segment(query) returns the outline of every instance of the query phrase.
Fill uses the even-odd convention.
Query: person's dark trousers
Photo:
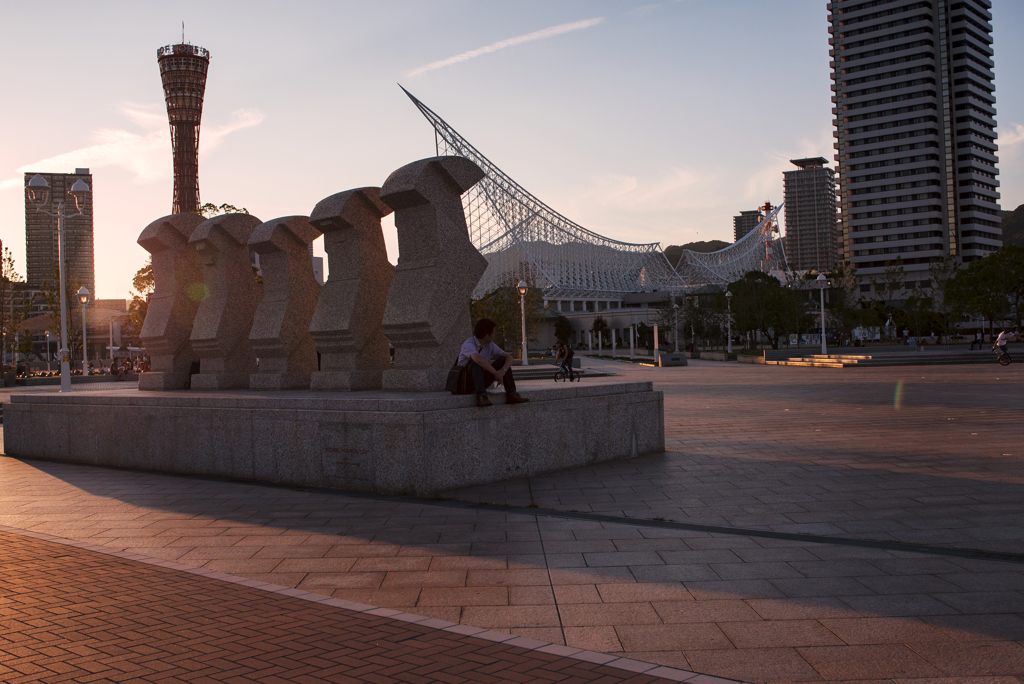
[[[487,371],[474,361],[470,360],[469,363],[470,376],[472,380],[474,394],[483,394],[486,390],[496,379],[495,375]],[[516,393],[515,383],[511,367],[502,379],[505,392],[510,395]],[[503,356],[492,362],[492,367],[496,370],[501,370],[508,361],[507,357]]]
[[[575,379],[575,374],[572,367],[572,363],[571,359],[566,361],[563,361],[560,365],[564,373],[569,377],[571,381]]]

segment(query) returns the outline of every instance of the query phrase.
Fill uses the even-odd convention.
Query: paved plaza
[[[653,380],[665,394],[667,453],[448,493],[443,501],[403,500],[0,458],[0,553],[0,681],[36,681],[17,668],[47,658],[56,680],[91,662],[128,663],[117,678],[96,666],[95,681],[131,679],[142,665],[179,679],[182,666],[198,681],[213,666],[247,681],[263,671],[269,681],[331,681],[350,662],[349,681],[653,681],[659,674],[677,680],[697,673],[752,682],[873,681],[1024,682],[1024,467],[1021,416],[1024,369],[1015,365],[834,369],[772,367],[695,361],[689,367],[657,369],[586,359],[583,364],[615,370],[618,377],[583,381]],[[401,611],[407,621],[359,611],[347,601]],[[92,640],[74,658],[62,651],[71,632]],[[458,624],[510,635],[504,643],[470,635]],[[246,606],[237,620],[220,608],[220,604]],[[289,597],[261,583],[300,590]],[[67,627],[74,620],[89,623],[91,632]],[[584,438],[587,424],[564,426]],[[525,395],[542,381],[521,382]],[[209,644],[234,643],[222,653]],[[608,654],[603,664],[586,652]]]

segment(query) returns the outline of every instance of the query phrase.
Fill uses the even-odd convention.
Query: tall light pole
[[[823,356],[827,355],[826,336],[826,325],[824,299],[824,292],[828,284],[828,282],[824,274],[819,274],[816,281],[820,290],[821,339],[821,353]]]
[[[527,337],[526,323],[525,306],[525,297],[528,290],[526,282],[522,280],[516,286],[521,297],[522,349],[522,366],[528,366]]]
[[[50,334],[48,329],[45,332],[46,353],[47,361],[47,369],[48,373],[51,370],[50,365],[51,360],[50,343]]]
[[[82,329],[83,341],[83,368],[82,373],[83,377],[88,376],[88,358],[87,347],[86,324],[86,308],[91,294],[85,286],[82,286],[77,293],[82,306],[83,330]]]
[[[731,344],[731,301],[733,294],[727,290],[725,295],[727,302],[728,313],[727,316],[727,354],[731,354],[732,349]]]
[[[58,228],[61,323],[60,339],[61,373],[60,393],[71,392],[70,355],[67,340],[67,308],[65,268],[65,219],[83,215],[84,202],[90,191],[89,187],[81,178],[75,182],[70,191],[75,203],[76,214],[65,214],[63,197],[56,201],[56,212],[48,212],[41,207],[46,203],[49,192],[49,184],[40,174],[36,174],[30,181],[27,187],[30,201],[36,205],[36,211],[57,218]]]
[[[678,344],[678,338],[679,334],[678,325],[678,313],[679,307],[678,303],[673,303],[674,321],[673,339],[674,341],[674,353],[679,353]]]

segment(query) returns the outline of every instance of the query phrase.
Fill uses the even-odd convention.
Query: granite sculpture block
[[[191,389],[221,389],[248,388],[251,374],[257,371],[256,357],[249,339],[254,315],[262,295],[262,286],[257,283],[250,258],[248,243],[253,231],[262,221],[248,214],[225,214],[204,221],[192,232],[189,242],[198,252],[206,290],[197,310],[191,336],[192,347],[200,358],[200,373],[192,376]]]
[[[147,315],[139,337],[151,358],[151,371],[140,376],[139,390],[161,390],[184,389],[188,383],[191,366],[198,358],[190,342],[194,319],[205,289],[202,271],[197,253],[189,244],[190,238],[196,228],[204,221],[203,217],[193,214],[173,214],[153,221],[141,233],[137,242],[152,255],[154,290],[150,295]]]
[[[485,410],[477,409],[474,396],[454,396],[448,393],[373,392],[351,393],[296,392],[126,393],[115,390],[82,392],[16,394],[4,406],[4,445],[7,456],[58,460],[92,465],[135,468],[297,485],[324,486],[356,491],[433,496],[452,489],[665,451],[663,395],[648,382],[553,386],[550,382],[529,390],[530,403],[508,407],[501,392],[491,393],[496,405]],[[566,430],[566,425],[586,425],[585,430]]]
[[[311,373],[317,370],[316,348],[309,332],[309,325],[322,288],[315,278],[309,253],[309,244],[321,234],[305,216],[289,216],[268,221],[256,227],[249,238],[248,247],[259,254],[263,293],[256,310],[248,340],[259,361],[258,371],[250,376],[249,387],[255,390],[276,390],[309,388]]]
[[[406,165],[392,173],[381,188],[380,199],[394,210],[399,243],[399,258],[389,292],[383,319],[383,329],[395,350],[394,368],[383,372],[383,389],[404,391],[435,391],[443,389],[448,371],[456,359],[462,342],[471,334],[469,302],[474,288],[486,269],[487,262],[470,241],[460,196],[483,178],[484,172],[470,160],[460,157],[448,156],[425,159]]]
[[[313,373],[310,387],[319,390],[368,390],[382,388],[382,374],[391,367],[389,344],[381,324],[394,271],[388,260],[380,220],[393,211],[379,199],[380,188],[366,187],[335,194],[319,202],[310,216],[310,223],[323,233],[330,274],[323,288],[308,330],[321,355],[320,370]]]

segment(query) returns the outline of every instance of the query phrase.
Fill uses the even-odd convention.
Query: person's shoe
[[[477,407],[488,407],[492,406],[492,402],[489,399],[486,394],[479,394],[477,397]]]
[[[515,404],[525,403],[529,401],[529,399],[523,397],[518,393],[513,393],[506,396],[506,404],[510,405]]]

